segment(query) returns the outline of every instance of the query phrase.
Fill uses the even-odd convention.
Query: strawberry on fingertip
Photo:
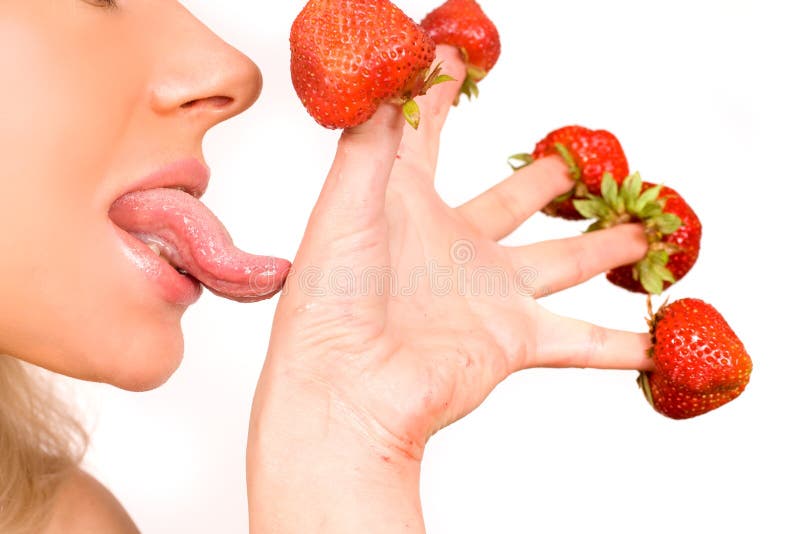
[[[643,182],[639,174],[635,173],[625,179],[620,187],[609,175],[605,176],[601,186],[601,195],[591,195],[586,199],[576,200],[573,205],[583,216],[597,220],[589,227],[589,231],[612,227],[621,224],[636,222],[643,224],[649,245],[648,254],[635,264],[618,267],[607,273],[607,279],[614,284],[633,292],[653,294],[659,294],[686,275],[695,264],[699,255],[702,232],[702,225],[696,213],[676,191],[666,186]]]
[[[537,143],[532,153],[517,154],[509,158],[509,162],[515,170],[526,166],[535,160],[552,155],[559,155],[564,161],[575,184],[573,190],[555,199],[543,210],[544,214],[569,220],[582,220],[586,218],[573,206],[573,200],[587,198],[588,195],[600,195],[602,178],[608,172],[618,184],[629,174],[627,158],[618,139],[611,133],[605,130],[592,130],[582,126],[574,125],[560,128],[551,132],[547,136]]]
[[[291,74],[295,90],[308,112],[318,123],[327,128],[350,128],[366,122],[383,102],[390,102],[401,106],[407,121],[416,129],[419,124],[419,108],[413,100],[436,84],[453,80],[450,76],[442,75],[439,66],[432,66],[435,56],[435,44],[428,34],[389,0],[310,0],[294,21],[290,32]]]
[[[724,318],[713,306],[699,299],[685,298],[663,306],[649,319],[653,344],[651,352],[655,367],[653,371],[640,373],[638,381],[647,399],[657,412],[674,419],[686,419],[707,413],[735,399],[743,392],[749,381],[753,366],[752,361],[744,346]]]
[[[429,34],[436,44],[442,44],[454,46],[460,50],[467,67],[467,73],[459,94],[465,94],[470,100],[479,94],[477,83],[483,79],[495,65],[500,55],[501,47],[499,33],[495,25],[486,15],[476,0],[448,0],[427,15],[420,24]],[[457,95],[454,105],[458,105],[459,99]]]

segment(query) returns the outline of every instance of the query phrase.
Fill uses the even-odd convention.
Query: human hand
[[[573,187],[565,165],[555,157],[538,160],[467,204],[453,209],[441,200],[433,187],[440,133],[460,84],[444,83],[418,99],[423,119],[418,131],[408,130],[395,106],[383,106],[368,123],[343,133],[334,163],[315,208],[276,313],[267,360],[254,403],[249,460],[251,506],[292,490],[280,481],[290,478],[292,455],[307,448],[315,457],[302,460],[314,464],[333,439],[336,461],[320,461],[321,481],[334,479],[341,466],[356,464],[362,472],[356,485],[338,485],[340,491],[366,491],[370,481],[382,487],[394,485],[394,510],[401,509],[402,492],[413,489],[426,441],[434,432],[474,410],[498,383],[517,370],[533,367],[583,367],[649,370],[648,335],[615,331],[549,313],[537,299],[576,285],[597,274],[642,258],[648,247],[639,225],[625,225],[576,237],[511,248],[497,242],[548,202]],[[460,81],[465,69],[456,49],[443,46],[437,51],[447,73]],[[412,497],[407,514],[397,517],[398,523],[422,523],[412,518],[419,504]],[[351,519],[336,524],[368,528],[369,520]],[[262,480],[255,465],[273,473],[270,481]],[[404,482],[388,482],[395,475]]]

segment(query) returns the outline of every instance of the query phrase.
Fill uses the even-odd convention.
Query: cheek
[[[13,25],[0,34],[0,79],[4,101],[0,134],[0,285],[0,350],[73,377],[109,382],[127,389],[149,389],[165,381],[179,364],[184,347],[179,322],[183,311],[156,301],[132,276],[107,219],[107,207],[101,199],[109,164],[141,97],[146,65],[137,59],[136,49],[102,46],[111,36],[41,20],[34,23]]]
[[[0,150],[4,157],[2,163],[4,183],[2,187],[17,187],[16,193],[45,200],[50,196],[81,209],[102,184],[103,173],[114,156],[114,151],[141,99],[145,82],[146,63],[133,46],[126,51],[123,38],[112,47],[103,44],[103,39],[110,43],[111,36],[100,31],[77,27],[40,22],[12,26],[13,34],[1,36],[0,44],[14,40],[13,53],[0,51],[0,77],[4,102],[3,127],[0,131]]]

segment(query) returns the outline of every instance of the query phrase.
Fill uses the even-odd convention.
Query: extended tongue
[[[121,228],[149,244],[155,243],[173,266],[186,271],[214,293],[223,297],[242,302],[253,302],[271,297],[282,288],[290,267],[290,262],[282,259],[248,254],[235,247],[229,234],[222,224],[208,208],[190,194],[174,189],[161,188],[129,193],[116,200],[109,211],[110,219]]]

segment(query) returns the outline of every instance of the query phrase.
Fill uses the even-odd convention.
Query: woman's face
[[[197,286],[153,275],[153,264],[143,265],[142,255],[132,249],[124,233],[111,222],[108,211],[117,198],[137,188],[163,186],[201,187],[206,178],[200,142],[208,128],[247,109],[257,98],[262,82],[259,70],[247,57],[226,44],[173,0],[119,0],[115,9],[102,0],[1,0],[0,13],[0,219],[0,351],[73,377],[106,382],[131,390],[149,389],[163,383],[178,366],[184,349],[179,320],[188,305],[198,297]]]

